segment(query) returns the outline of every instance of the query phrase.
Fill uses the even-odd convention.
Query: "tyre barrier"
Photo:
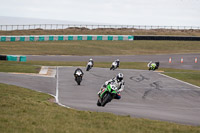
[[[7,56],[5,55],[0,55],[0,60],[7,60]]]
[[[27,60],[26,56],[10,55],[0,55],[0,60],[14,61],[26,62]]]
[[[167,40],[182,41],[200,41],[200,37],[196,37],[186,36],[134,36],[134,40]]]
[[[67,41],[76,40],[106,40],[115,41],[113,40],[119,41],[123,41],[134,40],[134,36],[128,35],[38,35],[40,36],[36,35],[32,35],[34,36],[0,36],[0,42],[4,42],[9,41],[9,42],[22,41],[22,42],[25,41],[65,41],[69,40]]]

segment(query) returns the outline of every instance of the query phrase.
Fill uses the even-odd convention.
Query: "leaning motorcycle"
[[[88,63],[86,67],[86,71],[89,71],[92,67],[92,62],[88,62]]]
[[[155,63],[150,62],[150,64],[149,62],[147,66],[149,67],[149,71],[152,70],[154,71],[159,68],[159,64],[161,64],[159,62],[155,62]]]
[[[113,62],[111,66],[110,70],[114,70],[117,69],[117,62]]]
[[[77,71],[75,75],[75,81],[76,81],[79,86],[80,84],[81,83],[83,74],[82,75],[81,71]]]
[[[116,86],[112,84],[108,84],[106,88],[101,89],[101,92],[98,94],[99,98],[97,102],[97,106],[103,106],[104,107],[107,103],[111,102],[111,101],[115,96],[117,93],[117,87]]]

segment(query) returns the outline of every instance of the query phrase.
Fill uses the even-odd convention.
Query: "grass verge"
[[[196,85],[200,87],[200,70],[199,72],[193,73],[187,72],[189,73],[180,73],[182,72],[178,73],[164,73],[164,74],[177,79],[190,83]]]
[[[145,119],[133,118],[129,116],[118,116],[113,114],[107,113],[101,113],[85,111],[78,111],[71,109],[67,109],[49,101],[53,97],[46,94],[41,93],[31,90],[23,88],[10,85],[0,84],[0,131],[4,133],[13,132],[18,132],[22,133],[33,132],[41,133],[46,132],[50,133],[56,132],[63,133],[61,132],[70,133],[91,133],[95,132],[108,133],[112,132],[119,133],[125,132],[126,133],[134,133],[132,132],[143,133],[147,132],[150,133],[160,133],[158,132],[166,133],[170,132],[179,133],[196,133],[200,132],[200,127],[190,126],[186,125],[182,125],[166,122],[157,121]]]
[[[9,72],[24,73],[38,73],[41,67],[39,66],[35,66],[37,65],[30,63],[32,64],[22,62],[8,61],[0,61],[0,72]]]
[[[200,36],[200,30],[194,30],[190,29],[186,30],[170,29],[147,29],[149,30],[142,29],[128,28],[130,29],[124,28],[120,28],[116,29],[110,28],[99,28],[95,29],[81,28],[75,27],[73,28],[62,29],[52,30],[37,29],[33,30],[23,30],[5,31],[0,31],[0,35],[160,35],[179,36]]]
[[[136,55],[155,54],[159,54],[180,53],[200,53],[200,42],[198,41],[51,41],[53,42],[50,41],[46,42],[0,42],[0,48],[1,46],[0,53],[3,54],[28,55]]]

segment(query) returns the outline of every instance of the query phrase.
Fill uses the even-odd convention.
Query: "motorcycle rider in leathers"
[[[74,73],[75,80],[77,80],[77,75],[76,74],[79,70],[82,74],[80,75],[83,76],[84,75],[83,71],[79,68],[77,68]]]
[[[94,65],[94,62],[92,58],[90,58],[89,61],[90,63],[91,61],[92,65],[91,67],[95,66]]]
[[[115,60],[116,64],[117,62],[117,67],[119,67],[120,63],[119,59]]]
[[[158,69],[159,65],[159,62],[154,62],[150,61],[147,66],[148,68],[149,66],[149,70],[153,70],[153,71],[157,69]]]
[[[117,76],[105,82],[104,85],[102,85],[101,89],[98,93],[98,95],[102,92],[100,91],[104,89],[102,88],[106,88],[108,84],[113,83],[117,88],[117,93],[114,97],[114,99],[120,99],[121,98],[120,91],[121,93],[124,89],[124,85],[125,83],[123,79],[123,74],[121,73],[120,72]]]

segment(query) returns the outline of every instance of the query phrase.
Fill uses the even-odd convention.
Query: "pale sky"
[[[98,23],[121,24],[130,25],[149,25],[172,26],[200,26],[200,0],[0,0],[0,16],[21,17],[35,18],[44,19],[67,20],[68,21],[91,22]]]

